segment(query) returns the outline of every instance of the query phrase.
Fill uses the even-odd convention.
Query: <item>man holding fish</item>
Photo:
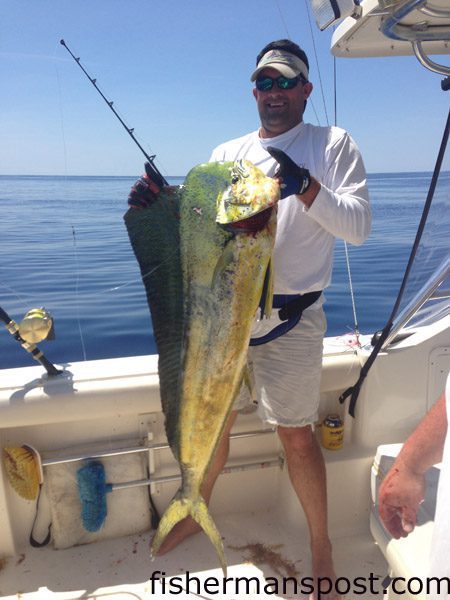
[[[249,160],[265,174],[279,180],[282,200],[278,203],[277,227],[273,257],[274,307],[270,318],[255,320],[251,335],[249,359],[253,369],[259,414],[264,421],[276,428],[284,449],[290,480],[305,513],[309,527],[313,577],[335,579],[331,543],[328,535],[326,478],[324,461],[313,430],[318,414],[323,344],[326,327],[322,290],[330,284],[335,238],[341,238],[355,245],[362,244],[370,232],[371,216],[364,165],[357,147],[351,137],[341,128],[315,126],[303,122],[303,113],[313,87],[309,79],[308,57],[299,46],[289,40],[281,40],[267,44],[259,54],[251,79],[261,125],[257,131],[218,146],[212,153],[211,162]],[[216,480],[227,460],[229,434],[239,409],[249,401],[249,392],[242,386],[225,426],[206,479],[202,483],[201,494],[208,505]],[[188,516],[176,524],[159,547],[157,554],[166,553],[201,527]],[[130,194],[130,205],[139,204],[139,188]],[[319,597],[333,599],[340,597],[330,592]]]

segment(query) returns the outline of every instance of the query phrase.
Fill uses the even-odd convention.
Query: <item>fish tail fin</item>
[[[227,574],[227,566],[222,539],[220,534],[209,512],[206,502],[201,497],[195,504],[192,516],[197,523],[201,526],[215,548],[225,577]]]
[[[156,555],[165,538],[176,524],[187,516],[191,516],[202,528],[216,549],[224,575],[226,576],[227,568],[223,544],[220,534],[209,512],[208,507],[204,499],[200,496],[195,499],[181,497],[177,494],[171,502],[162,517],[155,535],[152,541],[151,550],[152,556]]]

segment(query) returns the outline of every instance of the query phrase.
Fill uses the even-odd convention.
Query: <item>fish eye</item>
[[[233,166],[231,169],[231,180],[232,184],[236,184],[243,178],[248,178],[250,175],[244,164],[242,159],[235,161]]]

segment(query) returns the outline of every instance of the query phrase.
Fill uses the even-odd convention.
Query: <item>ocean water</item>
[[[55,322],[56,340],[42,342],[39,346],[51,362],[62,363],[111,357],[142,355],[156,352],[148,309],[138,267],[130,246],[122,218],[126,208],[126,198],[135,178],[121,177],[80,177],[0,176],[0,306],[17,322],[31,308],[43,306],[51,312]],[[369,239],[360,247],[348,247],[359,330],[363,333],[371,333],[382,328],[392,309],[412,247],[432,173],[369,174],[369,185],[373,210],[373,228]],[[336,244],[333,283],[326,293],[327,335],[334,336],[352,332],[354,323],[343,241]],[[31,357],[25,352],[0,323],[0,369],[35,364]],[[168,178],[171,184],[181,183],[183,178]]]

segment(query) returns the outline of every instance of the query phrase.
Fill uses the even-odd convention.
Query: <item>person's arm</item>
[[[360,245],[367,239],[371,228],[371,211],[364,164],[360,153],[354,141],[345,131],[327,149],[324,159],[327,165],[323,180],[316,182],[318,186],[310,186],[308,192],[298,198],[304,205],[308,215],[334,236],[355,245]]]
[[[418,507],[425,497],[425,473],[432,465],[441,461],[447,430],[447,421],[445,393],[440,398],[427,414],[412,434],[408,438],[390,470],[383,481],[379,493],[379,513],[384,525],[394,538],[406,537],[415,527]]]
[[[326,166],[323,180],[319,182],[306,167],[298,165],[284,152],[277,148],[268,146],[267,150],[277,162],[279,166],[275,174],[281,185],[281,199],[294,194],[302,204],[307,214],[335,237],[341,238],[355,245],[361,245],[369,235],[371,227],[371,212],[366,181],[366,174],[362,159],[357,146],[349,135],[342,130],[324,152],[323,161]]]

